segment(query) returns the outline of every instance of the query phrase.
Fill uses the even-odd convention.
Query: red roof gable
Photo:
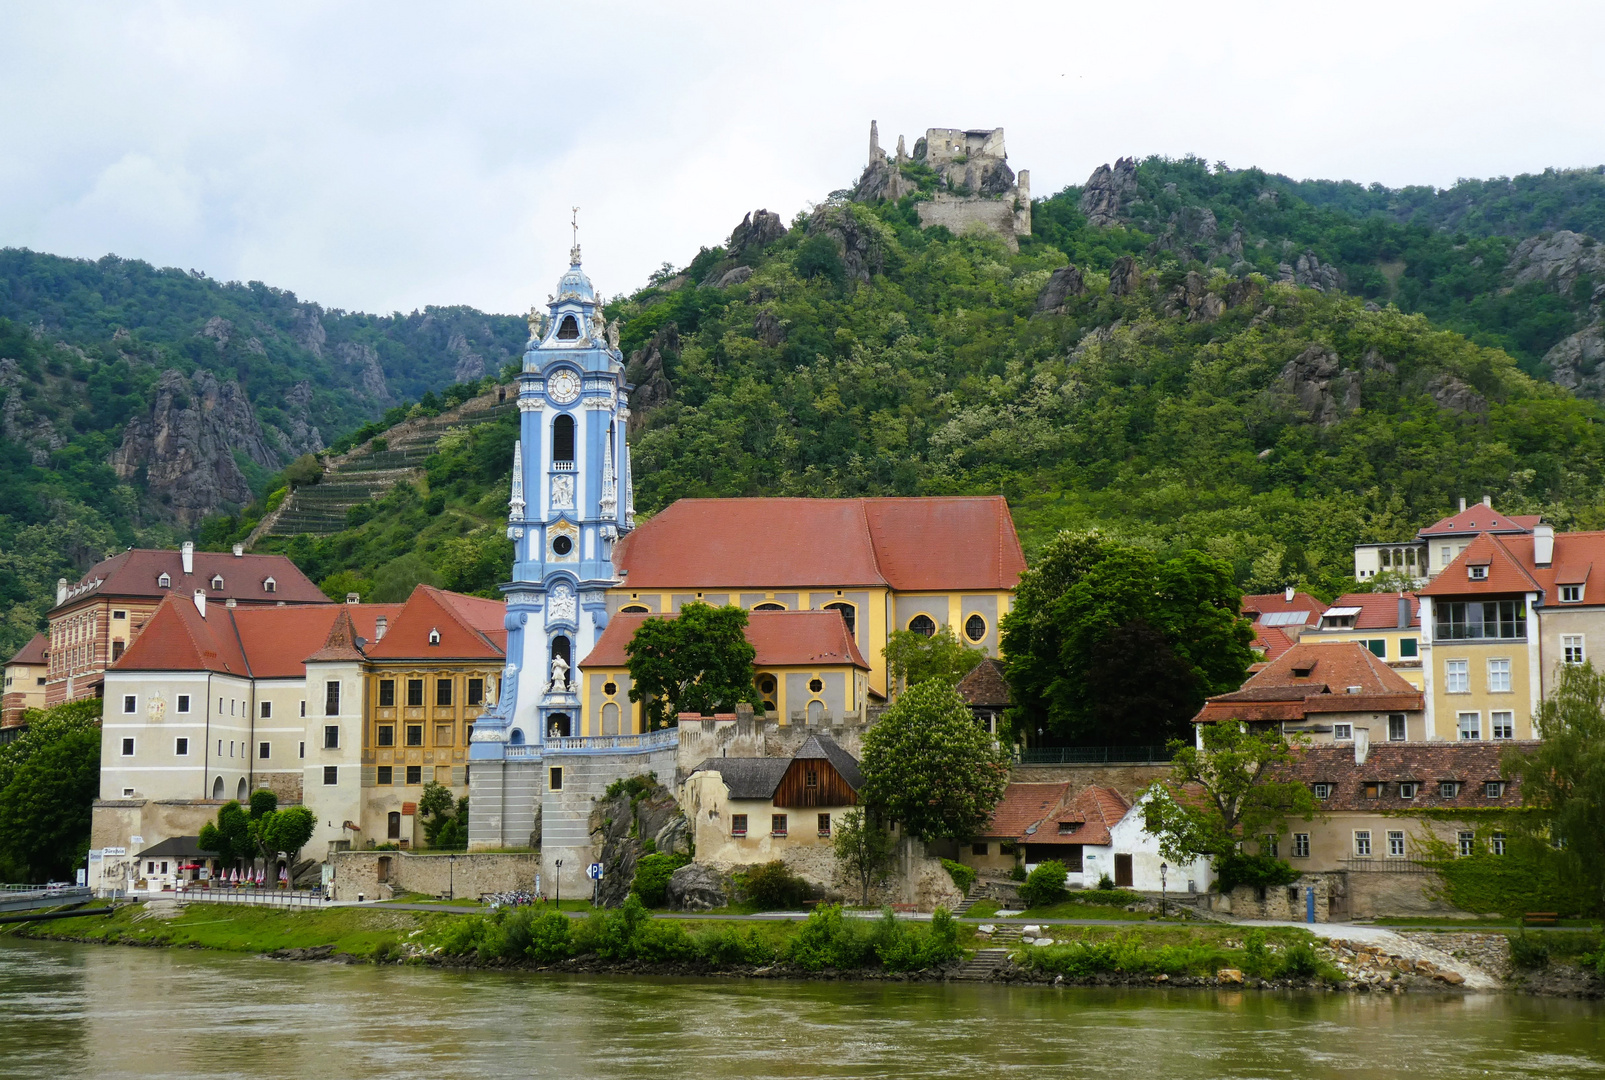
[[[202,617],[193,600],[170,596],[162,601],[144,629],[112,668],[117,671],[175,670],[184,671],[211,671],[247,677],[252,673],[237,635],[232,611],[220,604],[207,604],[207,617]]]
[[[1374,711],[1419,711],[1424,707],[1423,695],[1359,642],[1305,642],[1300,642],[1250,677],[1240,690],[1210,697],[1194,719],[1195,724],[1234,719],[1249,721],[1297,720],[1311,713]]]
[[[1295,591],[1290,601],[1285,591],[1271,594],[1251,594],[1243,596],[1240,610],[1245,614],[1264,614],[1277,611],[1304,611],[1318,614],[1326,610],[1327,605],[1308,593]]]
[[[1532,536],[1503,537],[1485,533],[1479,535],[1427,586],[1419,591],[1418,595],[1432,597],[1464,595],[1516,594],[1541,591],[1543,587],[1532,571]],[[1486,576],[1480,579],[1469,578],[1468,566],[1487,566]],[[1519,559],[1512,550],[1524,553]]]
[[[849,664],[865,670],[869,668],[838,611],[754,611],[750,615],[745,635],[756,651],[754,667],[811,666]],[[592,650],[579,664],[583,669],[622,668],[628,665],[627,646],[642,623],[651,618],[673,618],[677,615],[618,614],[613,617]]]
[[[41,666],[47,663],[48,640],[45,634],[39,633],[27,642],[13,657],[6,661],[6,665],[30,665]]]
[[[1110,829],[1123,818],[1131,804],[1115,789],[1094,785],[1083,789],[1066,809],[1049,815],[1033,829],[1028,829],[1021,839],[1035,844],[1058,843],[1094,846],[1107,846],[1111,843]],[[1073,826],[1069,832],[1062,831],[1062,826]]]
[[[852,499],[759,498],[680,499],[626,536],[615,549],[615,563],[631,588],[749,588],[887,586],[900,590],[1013,589],[1026,565],[1005,499],[992,496]]]
[[[979,835],[989,837],[1004,837],[1012,840],[1021,837],[1027,828],[1064,806],[1069,796],[1071,784],[1067,781],[1056,783],[1008,783],[1002,798],[994,809],[991,819]]]
[[[1356,593],[1346,594],[1336,599],[1328,610],[1339,608],[1357,607],[1361,609],[1355,617],[1354,629],[1406,629],[1419,626],[1419,601],[1413,592],[1382,592],[1378,593]],[[1406,600],[1408,614],[1407,625],[1400,627],[1399,612],[1399,602],[1402,597]]]
[[[1418,539],[1432,539],[1489,532],[1508,533],[1530,533],[1534,527],[1542,521],[1541,515],[1505,515],[1489,506],[1479,503],[1423,528],[1417,534]]]
[[[404,659],[442,657],[454,659],[501,659],[505,654],[504,602],[449,592],[427,585],[419,585],[391,621],[384,637],[367,645],[364,650],[370,659]],[[430,631],[439,631],[439,643],[430,645]]]
[[[959,681],[955,688],[960,697],[970,706],[1007,706],[1011,700],[1002,661],[988,656]]]
[[[1295,642],[1290,636],[1279,627],[1262,625],[1256,622],[1253,627],[1255,634],[1251,647],[1261,653],[1267,661],[1276,659],[1292,648]]]
[[[184,575],[180,551],[149,549],[131,549],[110,557],[90,569],[69,591],[63,607],[93,596],[159,598],[170,594],[190,598],[197,589],[205,592],[210,600],[221,601],[232,597],[240,604],[327,604],[330,600],[284,555],[193,552],[193,574]],[[263,585],[270,576],[274,580],[275,590],[268,593]],[[165,588],[158,584],[163,573],[168,575],[171,585]],[[213,589],[212,580],[221,576],[222,588]]]

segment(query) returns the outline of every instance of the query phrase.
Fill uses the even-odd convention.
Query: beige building
[[[1366,581],[1384,573],[1402,576],[1418,587],[1434,579],[1458,557],[1476,536],[1485,534],[1512,537],[1531,535],[1543,520],[1537,515],[1507,515],[1496,511],[1486,496],[1482,502],[1469,505],[1462,497],[1458,512],[1421,529],[1413,540],[1405,542],[1369,542],[1356,545],[1354,551],[1356,580]]]
[[[48,670],[48,643],[45,634],[37,634],[4,664],[3,695],[0,699],[0,741],[6,738],[5,732],[10,731],[14,734],[26,710],[45,708]]]

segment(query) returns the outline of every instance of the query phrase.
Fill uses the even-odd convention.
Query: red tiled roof
[[[1479,535],[1427,586],[1419,591],[1420,596],[1437,597],[1463,595],[1517,594],[1542,591],[1544,587],[1536,577],[1532,559],[1533,538],[1529,535],[1505,537],[1485,533]],[[1467,568],[1474,565],[1487,566],[1486,578],[1474,580],[1469,577]],[[1557,553],[1561,550],[1560,537],[1556,537]],[[1546,569],[1545,575],[1552,580],[1553,572]],[[1584,536],[1601,534],[1570,534]]]
[[[505,652],[504,603],[499,601],[467,596],[420,584],[390,622],[386,636],[366,646],[365,651],[370,659],[403,659],[445,657],[456,659],[501,659]],[[429,643],[431,630],[438,630],[441,639],[435,646]]]
[[[48,640],[45,634],[39,633],[31,639],[12,657],[5,663],[9,665],[43,665],[47,662]]]
[[[170,594],[190,598],[197,589],[205,592],[210,600],[221,601],[232,597],[241,604],[329,604],[328,598],[284,555],[218,553],[195,551],[192,575],[183,574],[181,552],[155,549],[131,549],[110,557],[90,569],[69,591],[63,607],[96,596],[159,598]],[[271,576],[275,581],[275,592],[265,592],[263,582]],[[172,584],[168,589],[158,585],[161,574],[167,573]],[[214,576],[223,578],[223,588],[214,590],[210,585]]]
[[[955,688],[960,697],[968,704],[974,706],[1006,706],[1010,704],[1009,689],[1003,673],[1003,664],[999,659],[989,657],[983,659],[975,668],[958,682]]]
[[[843,499],[777,498],[680,499],[626,536],[615,549],[615,563],[631,588],[749,588],[887,586],[903,591],[1014,588],[1026,565],[1006,502],[1001,496]]]
[[[1488,506],[1478,503],[1423,528],[1417,534],[1418,539],[1432,539],[1448,536],[1462,536],[1475,533],[1494,532],[1511,534],[1530,533],[1534,527],[1542,521],[1541,515],[1505,515]]]
[[[1306,611],[1318,614],[1325,611],[1328,606],[1308,593],[1295,591],[1293,599],[1288,601],[1285,591],[1271,594],[1251,594],[1243,596],[1240,610],[1245,614],[1257,613],[1264,614],[1276,611]]]
[[[1256,635],[1250,647],[1261,652],[1266,661],[1273,661],[1282,655],[1296,643],[1281,627],[1263,625],[1256,623],[1252,626]]]
[[[307,662],[355,661],[360,662],[366,658],[357,644],[357,636],[350,614],[345,610],[340,610],[334,618],[321,647],[305,658]]]
[[[750,613],[745,635],[755,651],[754,667],[812,666],[849,664],[868,671],[869,666],[846,628],[841,613],[833,611],[757,611]],[[581,668],[622,668],[628,665],[627,646],[642,623],[651,618],[673,618],[677,615],[620,614],[613,616],[592,650],[580,663]]]
[[[1083,789],[1065,809],[1050,814],[1033,829],[1029,827],[1019,839],[1035,844],[1066,844],[1106,846],[1111,842],[1110,828],[1124,817],[1131,806],[1116,789],[1094,785]],[[1059,830],[1060,823],[1079,826],[1067,834]]]
[[[1069,798],[1071,783],[1067,781],[1056,783],[1008,783],[1002,798],[994,809],[991,819],[979,835],[989,837],[1019,838],[1026,829],[1062,807]]]
[[[1195,724],[1231,719],[1262,721],[1302,719],[1307,713],[1378,711],[1417,711],[1423,709],[1423,695],[1359,642],[1300,642],[1249,678],[1240,690],[1210,697],[1194,719]],[[1352,694],[1349,687],[1361,688]]]
[[[1382,592],[1378,593],[1352,593],[1341,596],[1334,601],[1330,608],[1360,607],[1361,611],[1355,618],[1354,629],[1406,629],[1419,626],[1419,599],[1411,592]],[[1408,626],[1399,626],[1399,599],[1407,598],[1409,615]]]
[[[207,604],[207,617],[202,617],[192,599],[167,596],[160,604],[143,630],[113,667],[117,671],[148,671],[152,670],[211,671],[247,677],[252,673],[236,632],[231,610],[220,604]]]
[[[1487,798],[1484,783],[1502,779],[1500,764],[1503,751],[1512,746],[1530,749],[1536,743],[1456,742],[1441,741],[1420,743],[1371,742],[1364,764],[1356,764],[1352,745],[1312,746],[1299,751],[1293,763],[1274,770],[1278,777],[1333,784],[1331,796],[1319,804],[1321,812],[1344,811],[1415,810],[1439,808],[1514,807],[1521,805],[1519,780],[1509,780],[1498,798]],[[1397,786],[1399,781],[1411,781],[1421,785],[1413,799],[1400,799]],[[1385,784],[1378,798],[1365,798],[1363,785],[1368,782]],[[1442,781],[1455,781],[1461,786],[1453,797],[1444,798],[1439,786]]]

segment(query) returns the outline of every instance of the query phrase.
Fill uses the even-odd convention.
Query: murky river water
[[[139,1077],[274,1078],[530,1078],[909,1077],[1324,1078],[1605,1077],[1605,1007],[1585,1002],[1509,997],[1294,995],[1243,993],[1014,989],[976,985],[922,986],[581,978],[287,963],[195,952],[11,941],[0,946],[0,1077],[57,1080]]]

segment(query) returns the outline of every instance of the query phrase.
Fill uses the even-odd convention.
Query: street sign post
[[[599,885],[604,875],[603,865],[599,862],[592,862],[587,869],[587,875],[593,882],[593,907],[597,906],[599,898]]]

